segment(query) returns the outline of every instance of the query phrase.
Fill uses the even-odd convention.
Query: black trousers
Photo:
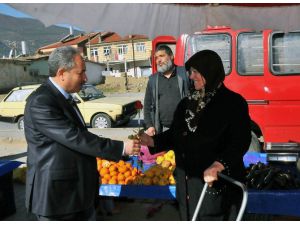
[[[236,220],[237,215],[241,205],[242,196],[242,192],[240,188],[233,185],[229,183],[230,184],[226,184],[226,188],[224,190],[221,185],[220,188],[208,188],[198,215],[196,220],[205,221],[217,221]],[[199,179],[191,178],[188,181],[187,189],[188,187],[188,197],[185,193],[184,184],[179,185],[181,190],[179,194],[176,188],[176,194],[179,205],[180,212],[180,216],[181,220],[191,220],[195,211],[204,183]]]

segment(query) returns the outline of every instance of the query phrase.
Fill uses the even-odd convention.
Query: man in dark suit
[[[38,220],[95,220],[95,205],[98,194],[99,182],[99,176],[97,172],[96,160],[96,156],[116,161],[121,159],[122,155],[133,155],[139,153],[140,146],[138,140],[129,140],[125,142],[112,140],[105,138],[101,138],[87,130],[79,110],[76,104],[72,104],[72,98],[70,93],[78,92],[87,80],[85,63],[78,51],[71,47],[62,47],[53,51],[49,58],[49,66],[50,76],[48,80],[43,84],[28,98],[25,110],[24,123],[25,135],[28,146],[27,168],[26,197],[26,206],[29,211],[37,215]]]

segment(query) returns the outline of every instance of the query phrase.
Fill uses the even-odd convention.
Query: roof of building
[[[0,58],[0,62],[3,63],[19,64],[23,65],[25,64],[29,64],[30,62],[30,60],[28,60],[17,58]]]
[[[114,32],[104,32],[100,34],[95,36],[94,38],[90,40],[90,42],[85,45],[92,45],[102,43],[123,42],[130,41],[132,40],[145,39],[150,39],[145,35],[138,35],[140,34],[129,35],[122,37],[118,34]]]
[[[45,46],[42,47],[37,50],[42,50],[56,48],[64,46],[75,45],[79,44],[85,41],[88,41],[88,39],[93,38],[100,33],[98,32],[96,33],[90,33],[85,35],[83,34],[79,35],[74,37],[75,36],[69,36],[66,38],[65,38],[58,42]]]

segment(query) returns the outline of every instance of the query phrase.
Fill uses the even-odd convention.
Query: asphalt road
[[[4,122],[0,121],[0,130],[11,130],[18,129],[17,126],[17,124],[15,123]]]

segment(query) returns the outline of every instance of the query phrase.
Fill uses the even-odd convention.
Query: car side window
[[[5,102],[21,102],[26,100],[27,96],[33,92],[33,89],[26,89],[22,90],[23,89],[19,90],[16,90],[11,93],[5,100]]]

